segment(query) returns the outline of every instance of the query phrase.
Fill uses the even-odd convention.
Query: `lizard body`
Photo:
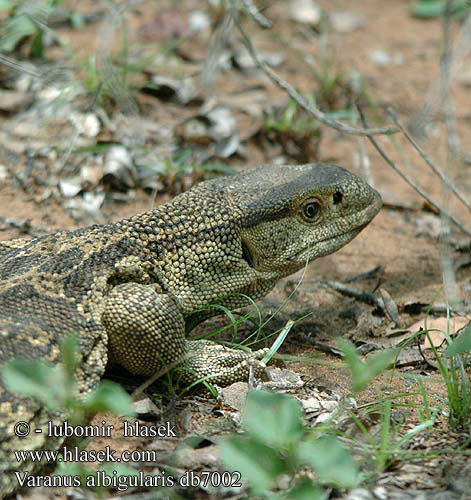
[[[116,223],[92,226],[74,231],[64,231],[31,240],[18,239],[0,243],[0,365],[14,357],[40,358],[53,363],[59,363],[59,340],[66,333],[75,333],[79,340],[80,359],[77,380],[81,395],[86,395],[103,376],[109,355],[133,374],[149,376],[164,367],[181,360],[182,370],[194,380],[213,375],[211,381],[224,385],[247,377],[250,355],[206,341],[185,340],[185,327],[206,307],[217,302],[231,310],[248,304],[244,294],[255,300],[267,294],[279,279],[300,269],[313,259],[334,252],[355,237],[372,219],[382,206],[379,194],[359,178],[334,165],[310,164],[301,166],[265,166],[236,175],[203,182],[165,204],[150,211]],[[34,429],[44,429],[50,414],[35,401],[14,396],[0,384],[0,498],[18,487],[13,471],[34,469],[34,464],[15,462],[12,451],[19,449],[52,449],[60,442],[47,439],[45,432],[36,435]],[[12,430],[16,421],[28,421],[32,430],[29,441],[17,438]]]

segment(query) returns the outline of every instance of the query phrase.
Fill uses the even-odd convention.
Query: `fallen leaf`
[[[355,31],[365,26],[366,24],[366,17],[347,10],[342,10],[334,13],[330,16],[330,20],[333,28],[338,32],[343,33],[347,33]]]
[[[2,90],[0,93],[0,110],[4,112],[13,113],[17,113],[22,110],[28,107],[33,101],[33,97],[32,93],[28,93],[20,91]]]
[[[71,114],[70,120],[76,128],[79,133],[89,138],[93,138],[97,136],[100,131],[101,127],[100,121],[96,115],[92,113],[80,113],[76,112]]]
[[[130,155],[127,149],[124,146],[118,145],[110,148],[107,153],[105,159],[102,182],[109,190],[125,191],[131,187],[135,187],[137,178],[138,176]]]
[[[322,11],[320,7],[312,0],[292,0],[289,7],[290,9],[290,18],[296,22],[304,24],[308,24],[312,26],[316,26],[320,23],[322,16]]]
[[[380,286],[379,292],[383,300],[384,308],[387,315],[391,320],[393,320],[396,326],[399,327],[401,326],[400,318],[399,317],[397,304],[396,304],[387,290],[381,287]]]
[[[431,349],[432,346],[437,347],[441,346],[445,340],[445,336],[443,332],[448,332],[450,336],[455,334],[466,326],[471,320],[471,316],[465,316],[463,317],[453,317],[448,319],[447,317],[429,318],[425,318],[418,321],[409,327],[409,332],[417,332],[421,330],[434,330],[427,333],[430,339],[426,337],[421,349]],[[431,339],[432,344],[430,342]]]

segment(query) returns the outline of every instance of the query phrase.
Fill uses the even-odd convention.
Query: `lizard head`
[[[364,181],[341,167],[325,164],[308,164],[297,166],[264,166],[233,177],[227,177],[219,180],[219,189],[229,193],[242,214],[241,228],[241,245],[242,257],[255,270],[285,276],[297,271],[314,259],[334,252],[352,240],[378,213],[382,205],[381,196]]]

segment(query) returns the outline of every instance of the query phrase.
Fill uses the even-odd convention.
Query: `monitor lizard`
[[[264,166],[235,175],[201,182],[167,203],[152,210],[115,223],[96,225],[73,231],[63,231],[33,239],[17,239],[0,243],[0,364],[15,357],[39,358],[52,363],[60,363],[60,338],[69,331],[78,336],[80,359],[77,380],[80,396],[86,395],[102,377],[109,357],[133,374],[147,376],[180,360],[180,369],[190,381],[212,376],[211,382],[224,385],[246,378],[252,361],[263,357],[264,350],[252,353],[228,348],[210,341],[185,339],[185,325],[192,324],[209,305],[217,303],[231,310],[247,305],[247,297],[256,300],[267,294],[281,278],[296,272],[314,259],[334,252],[352,240],[375,216],[381,208],[381,196],[365,182],[341,167],[327,164],[309,164],[293,166]],[[12,452],[18,449],[39,450],[57,448],[61,443],[33,430],[44,429],[51,414],[37,402],[12,395],[0,384],[0,498],[19,488],[13,470],[34,472],[38,465],[29,462],[17,463]],[[22,440],[14,435],[13,424],[25,420],[31,427],[31,436]]]

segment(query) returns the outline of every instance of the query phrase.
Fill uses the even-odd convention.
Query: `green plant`
[[[140,171],[140,178],[144,178],[158,175],[164,185],[165,191],[174,194],[182,192],[195,183],[206,178],[220,174],[231,175],[237,172],[229,165],[217,162],[197,163],[193,162],[193,156],[191,150],[183,148],[174,152],[172,155],[165,158],[160,162],[147,165],[143,164],[138,167]]]
[[[346,362],[351,374],[352,380],[352,389],[354,393],[362,391],[375,377],[383,372],[392,365],[398,353],[398,349],[388,349],[376,354],[365,362],[361,358],[352,344],[348,341],[344,339],[339,339],[339,344]]]
[[[427,19],[443,16],[445,13],[447,6],[447,0],[416,0],[411,3],[410,8],[412,15],[418,18]],[[471,5],[468,0],[453,0],[450,4],[450,10],[449,14],[453,17],[460,19],[463,19],[469,12]]]
[[[218,342],[231,348],[240,349],[250,353],[250,348],[245,344],[266,340],[273,335],[277,335],[276,339],[261,361],[266,364],[277,352],[283,343],[286,337],[295,322],[290,319],[283,328],[260,339],[263,327],[271,318],[264,323],[262,320],[262,314],[257,304],[249,297],[243,294],[239,294],[253,307],[244,313],[232,312],[226,307],[219,304],[212,304],[198,312],[186,326],[187,332],[191,330],[202,321],[213,314],[209,313],[210,309],[217,310],[226,315],[230,322],[221,327],[199,336],[196,339],[208,340],[217,336],[227,330],[232,330],[232,337],[231,341],[218,340]],[[203,384],[215,399],[218,395],[218,391],[210,382],[210,378],[204,378],[196,381],[185,387],[179,396],[181,396],[198,384]],[[238,342],[239,334],[238,329],[240,325],[246,321],[250,322],[255,328],[254,332]]]
[[[331,66],[323,64],[321,69],[317,74],[318,89],[313,92],[313,99],[319,108],[330,116],[338,118],[351,119],[355,112],[353,108],[355,97],[351,83],[342,72],[332,71]]]
[[[315,119],[302,116],[300,112],[301,110],[297,103],[293,100],[289,99],[285,106],[277,112],[272,112],[267,118],[265,122],[265,127],[267,131],[290,132],[301,134],[314,133],[318,131],[319,127],[319,122]]]
[[[471,376],[470,372],[471,352],[471,324],[467,324],[460,336],[456,340],[452,340],[448,331],[443,332],[448,343],[448,348],[441,356],[431,340],[430,343],[441,375],[446,385],[449,414],[448,415],[449,424],[452,429],[471,429]],[[424,332],[428,336],[428,330]]]
[[[88,417],[98,412],[109,413],[120,415],[134,415],[130,397],[119,385],[109,381],[101,381],[96,388],[84,398],[80,398],[76,381],[76,374],[79,360],[76,338],[71,335],[65,337],[61,343],[62,364],[55,366],[39,360],[27,360],[17,359],[10,361],[3,366],[1,372],[2,378],[8,390],[17,394],[35,399],[56,415],[60,413],[64,419],[72,426],[78,426],[85,422]],[[82,484],[86,485],[92,475],[96,475],[98,471],[83,463],[65,462],[59,454],[58,465],[55,475],[78,476],[82,479]],[[106,463],[99,469],[111,475],[122,475],[127,476],[136,474],[135,470],[122,464]],[[80,451],[86,439],[75,438],[75,445]]]
[[[402,451],[408,441],[417,434],[434,425],[438,409],[431,413],[429,407],[429,419],[424,419],[411,430],[401,437],[399,437],[401,422],[394,422],[392,416],[393,400],[400,397],[422,395],[423,400],[427,403],[426,395],[419,391],[419,393],[396,394],[373,403],[368,404],[368,413],[379,413],[379,424],[372,433],[363,422],[361,418],[352,413],[352,418],[363,435],[366,443],[361,445],[369,462],[372,463],[374,476],[382,473]],[[352,378],[352,389],[354,393],[364,390],[376,376],[382,373],[393,364],[399,352],[399,349],[388,349],[376,354],[365,362],[360,357],[351,343],[341,338],[339,343]]]
[[[248,396],[242,423],[243,435],[233,435],[221,442],[221,457],[226,466],[232,470],[240,472],[242,479],[247,482],[252,493],[262,498],[300,500],[305,498],[314,499],[327,498],[321,485],[326,484],[338,487],[354,487],[358,481],[358,472],[357,467],[350,454],[333,436],[318,437],[309,433],[302,423],[300,406],[294,398],[283,394],[260,391],[252,391]],[[312,470],[316,475],[316,480],[312,480]]]
[[[66,336],[61,343],[62,365],[53,366],[40,360],[29,360],[15,359],[5,364],[2,369],[2,377],[6,386],[11,392],[36,399],[51,411],[62,410],[72,424],[76,425],[82,422],[89,416],[99,411],[113,413],[121,415],[133,415],[131,399],[119,385],[109,381],[103,381],[83,399],[79,398],[78,390],[75,377],[78,363],[78,354],[77,343],[74,336]]]
[[[84,60],[79,60],[77,64],[80,74],[80,80],[84,92],[93,95],[97,104],[108,109],[106,105],[117,105],[135,114],[137,113],[136,105],[129,91],[126,79],[128,74],[124,67],[117,68],[108,60],[104,64],[98,65],[96,54],[91,54]]]
[[[18,48],[22,43],[29,43],[29,51],[32,57],[40,58],[44,57],[44,39],[46,34],[53,34],[47,25],[47,21],[51,13],[63,0],[46,0],[37,2],[31,2],[23,0],[0,0],[0,10],[6,12],[9,17],[2,25],[0,29],[0,51],[7,52],[12,52]]]
[[[289,156],[300,162],[312,161],[317,159],[321,133],[320,125],[318,121],[312,118],[307,112],[300,108],[294,100],[290,99],[283,108],[272,111],[265,120],[263,131],[270,141],[280,144],[284,153]]]
[[[414,436],[423,432],[435,424],[435,420],[438,410],[432,414],[430,419],[423,421],[401,436],[400,432],[402,423],[394,421],[392,414],[392,409],[397,407],[404,406],[393,403],[393,399],[405,396],[414,396],[415,394],[396,394],[373,403],[368,403],[369,409],[368,413],[379,415],[379,422],[372,431],[365,425],[362,418],[354,414],[351,415],[357,427],[364,437],[364,442],[357,440],[356,444],[359,449],[363,450],[364,462],[367,465],[365,469],[370,469],[374,478],[383,472],[396,460],[402,457],[407,457],[406,445]]]

